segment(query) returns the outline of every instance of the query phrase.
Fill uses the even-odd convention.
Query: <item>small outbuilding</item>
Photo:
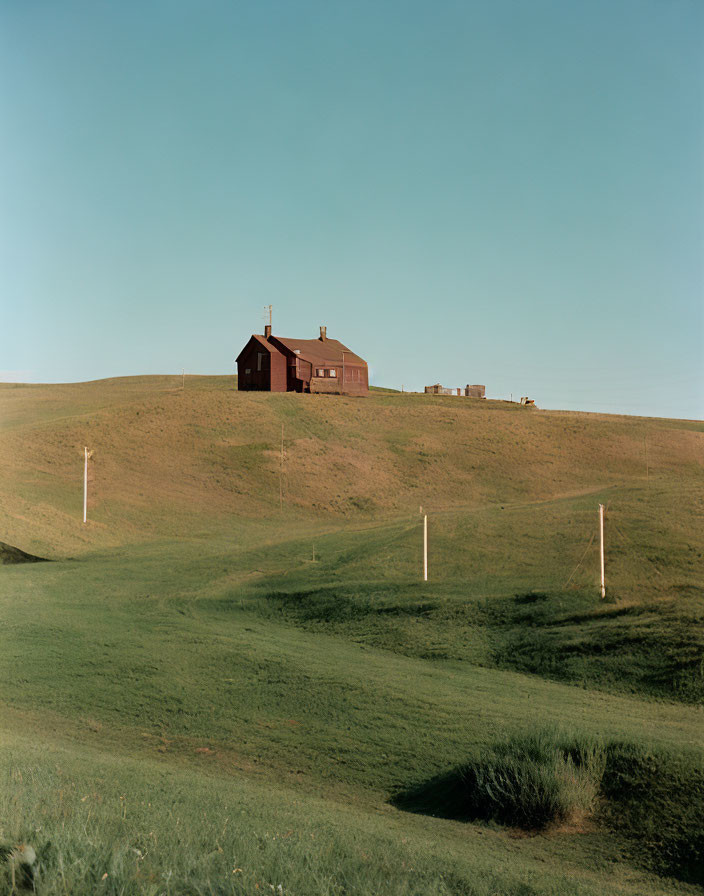
[[[424,390],[427,394],[462,396],[476,398],[485,398],[485,385],[466,385],[464,389],[444,387],[438,383],[430,386],[426,386]]]
[[[271,326],[266,326],[264,335],[253,334],[237,358],[239,390],[250,391],[368,394],[368,369],[366,361],[337,340],[327,338],[326,327],[320,327],[319,339],[296,339],[274,336],[271,331]]]

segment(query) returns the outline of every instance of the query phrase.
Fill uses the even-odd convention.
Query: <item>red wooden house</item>
[[[319,339],[295,339],[273,336],[270,326],[266,326],[264,335],[253,335],[237,357],[239,390],[282,391],[330,393],[363,394],[368,393],[368,369],[365,361],[337,340],[327,338],[325,327],[321,327]]]

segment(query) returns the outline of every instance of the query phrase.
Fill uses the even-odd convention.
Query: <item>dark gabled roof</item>
[[[238,362],[242,356],[253,341],[263,348],[271,354],[280,354],[280,350],[278,348],[267,341],[265,336],[256,334],[253,334],[248,341],[236,359]]]
[[[252,338],[262,345],[265,349],[271,353],[278,353],[279,349],[275,346],[268,342],[265,336],[256,334],[253,334]]]
[[[314,364],[328,365],[330,364],[341,365],[343,361],[343,351],[345,352],[344,359],[345,363],[366,365],[364,359],[354,353],[338,340],[332,339],[293,339],[276,336],[272,337],[291,352],[296,354],[301,358]]]

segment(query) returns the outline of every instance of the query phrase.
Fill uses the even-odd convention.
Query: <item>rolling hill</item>
[[[14,548],[55,562],[0,566],[2,766],[7,782],[0,805],[0,838],[37,844],[41,893],[369,893],[506,894],[692,892],[704,882],[702,745],[704,688],[704,533],[704,423],[546,411],[509,403],[375,390],[366,398],[236,392],[231,377],[168,377],[132,377],[70,385],[0,385],[0,539]],[[572,739],[593,747],[600,771],[588,812],[529,833],[492,815],[448,815],[441,802],[453,769],[479,768],[489,754],[501,758],[537,728],[574,765]],[[606,504],[607,600],[599,600],[597,504]],[[83,446],[90,447],[88,524],[82,524]],[[429,515],[430,575],[423,583],[421,510]],[[432,809],[407,811],[403,793],[435,793]]]

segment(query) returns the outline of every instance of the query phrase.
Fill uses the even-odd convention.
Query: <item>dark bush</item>
[[[586,739],[569,741],[552,731],[539,732],[516,736],[495,745],[479,758],[396,796],[394,802],[399,807],[412,811],[461,820],[490,820],[527,829],[541,829],[552,823],[570,821],[591,812],[598,793],[604,766],[605,750],[598,742]]]
[[[589,738],[569,738],[551,729],[516,736],[493,745],[475,760],[397,794],[392,802],[400,809],[463,821],[490,821],[536,831],[554,823],[576,821],[593,812],[596,821],[613,833],[633,860],[654,872],[695,884],[704,884],[704,765],[701,754],[673,753],[624,742],[603,743]]]

